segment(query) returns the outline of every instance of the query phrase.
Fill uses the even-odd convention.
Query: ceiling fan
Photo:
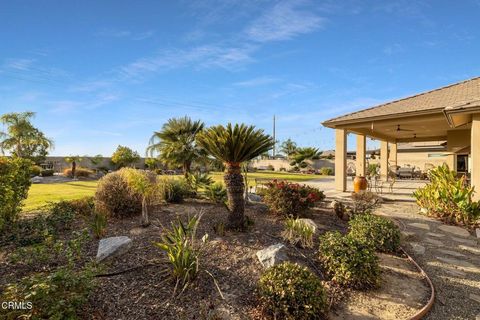
[[[395,130],[398,132],[403,131],[407,131],[410,132],[415,130],[407,129],[403,129],[399,126],[401,125],[397,125],[397,129]]]

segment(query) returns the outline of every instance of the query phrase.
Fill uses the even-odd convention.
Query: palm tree
[[[295,154],[298,148],[297,149],[297,144],[292,140],[289,138],[280,145],[280,152],[284,154],[289,158],[294,154]]]
[[[314,160],[319,159],[322,153],[318,148],[308,147],[304,147],[306,148],[297,148],[296,152],[293,155],[293,159],[290,165],[294,166],[298,166],[302,168],[306,168],[308,165],[305,160]]]
[[[202,147],[212,156],[225,164],[225,169],[224,180],[227,190],[229,214],[229,227],[236,229],[242,229],[245,225],[244,208],[245,210],[244,191],[245,186],[241,172],[241,164],[254,158],[266,152],[272,148],[274,144],[274,140],[262,130],[256,130],[254,126],[247,126],[243,124],[233,126],[230,123],[225,127],[221,125],[210,127],[198,136],[198,144]]]
[[[0,117],[0,122],[6,126],[7,128],[6,132],[0,132],[0,149],[2,152],[9,151],[14,156],[32,159],[44,157],[47,153],[47,150],[52,148],[53,144],[52,140],[46,137],[41,131],[34,127],[30,121],[34,116],[35,112],[23,112],[19,113],[9,113],[5,114]]]
[[[167,164],[175,166],[182,166],[185,177],[187,177],[191,170],[190,169],[193,162],[205,156],[204,151],[197,147],[196,136],[204,129],[204,123],[199,120],[193,122],[188,116],[181,118],[170,118],[162,127],[161,131],[154,132],[149,142],[147,151],[152,157],[154,152],[158,152],[161,160]]]

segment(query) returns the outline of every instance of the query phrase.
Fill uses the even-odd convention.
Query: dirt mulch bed
[[[259,250],[281,241],[279,237],[283,227],[282,220],[267,213],[265,205],[249,205],[245,211],[255,222],[250,231],[245,233],[228,232],[223,236],[217,236],[212,227],[219,221],[226,221],[226,208],[219,206],[192,199],[184,204],[163,206],[151,214],[152,225],[144,229],[139,227],[139,217],[113,221],[108,226],[107,237],[126,235],[134,240],[131,249],[125,254],[106,263],[106,273],[120,271],[139,266],[145,266],[132,271],[109,277],[98,277],[98,285],[80,316],[85,319],[264,319],[255,291],[257,282],[262,272],[262,268],[255,254]],[[380,289],[365,292],[345,291],[330,287],[335,305],[328,316],[333,319],[402,319],[412,315],[426,303],[430,294],[424,280],[406,260],[400,257],[381,255],[383,283]],[[197,278],[183,293],[176,297],[172,296],[175,284],[164,272],[165,266],[157,263],[164,256],[152,243],[159,240],[161,231],[177,218],[184,220],[200,211],[204,213],[197,232],[198,237],[209,234],[209,241],[200,264],[202,270]],[[329,208],[315,208],[308,217],[316,222],[321,233],[332,230],[346,231],[346,224],[335,216]],[[319,266],[315,264],[315,249],[301,249],[288,246],[290,259],[308,267],[320,276]],[[6,283],[26,274],[29,270],[19,269],[12,265],[6,265],[0,260],[1,274],[5,281],[0,281],[0,288]],[[92,240],[85,255],[86,259],[95,257],[98,242]],[[215,285],[212,275],[217,281],[221,294]]]

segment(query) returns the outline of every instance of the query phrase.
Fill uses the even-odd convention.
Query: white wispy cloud
[[[12,59],[7,59],[3,65],[3,68],[10,69],[25,71],[29,70],[32,65],[35,61],[34,59],[14,58]]]
[[[129,30],[107,29],[103,29],[99,31],[94,35],[101,37],[121,38],[125,38],[133,40],[142,40],[147,39],[152,37],[156,33],[152,30],[148,30],[143,32],[133,32]]]
[[[245,87],[254,87],[259,86],[266,85],[278,82],[280,81],[280,79],[272,77],[264,76],[260,77],[259,77],[247,80],[237,82],[233,83],[234,86]]]
[[[323,26],[326,20],[304,7],[306,2],[300,1],[282,1],[274,6],[251,24],[246,30],[247,37],[252,40],[258,42],[264,42],[284,40],[288,40],[301,34],[309,33]]]
[[[139,59],[127,65],[120,67],[115,71],[118,80],[139,80],[150,74],[188,66],[200,69],[202,68],[219,67],[231,70],[241,67],[245,63],[253,61],[251,54],[255,49],[253,46],[234,47],[215,45],[205,45],[196,47],[189,49],[163,51],[156,55],[149,57]]]

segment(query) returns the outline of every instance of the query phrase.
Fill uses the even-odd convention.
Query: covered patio
[[[323,122],[324,126],[334,129],[336,142],[335,153],[335,190],[343,192],[347,190],[347,134],[352,133],[356,135],[356,175],[366,176],[366,139],[369,137],[380,141],[380,176],[382,180],[388,180],[390,175],[389,168],[397,166],[397,144],[402,142],[447,141],[446,162],[450,168],[468,177],[468,181],[478,190],[475,195],[476,200],[480,199],[480,78],[475,78],[402,99],[390,102],[331,119]]]

